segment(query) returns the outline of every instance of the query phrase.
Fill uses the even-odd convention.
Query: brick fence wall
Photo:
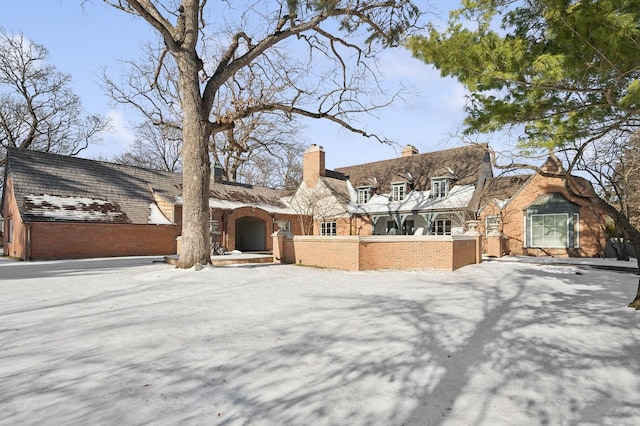
[[[281,263],[292,263],[349,270],[400,269],[434,269],[451,271],[470,264],[479,263],[481,259],[480,236],[343,236],[331,237],[309,236],[287,236],[274,234],[274,261]]]

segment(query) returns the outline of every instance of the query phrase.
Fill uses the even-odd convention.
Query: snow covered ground
[[[626,307],[635,293],[639,277],[633,273],[604,270],[546,260],[505,258],[463,268],[454,272],[408,271],[352,272],[279,265],[212,266],[199,272],[179,270],[148,257],[40,262],[22,262],[0,259],[0,425],[13,425],[409,425],[640,425],[640,313]],[[635,266],[631,263],[593,259],[596,265]]]

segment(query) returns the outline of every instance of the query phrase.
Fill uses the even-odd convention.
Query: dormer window
[[[364,204],[368,202],[371,197],[372,188],[370,187],[359,187],[357,190],[357,203],[360,204]]]
[[[450,178],[433,178],[431,181],[431,196],[434,198],[443,198],[447,197],[449,190],[449,186]]]
[[[406,194],[407,184],[405,183],[396,183],[392,184],[392,201],[403,201],[405,198]]]

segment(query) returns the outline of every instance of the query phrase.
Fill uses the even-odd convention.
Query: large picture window
[[[579,238],[578,213],[558,213],[556,214],[533,214],[529,216],[528,230],[528,247],[555,248],[574,248],[579,246]]]
[[[559,193],[541,195],[527,208],[525,221],[526,235],[526,247],[533,248],[579,248],[579,206],[570,202]]]

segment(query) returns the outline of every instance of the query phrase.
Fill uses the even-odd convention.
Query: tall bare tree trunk
[[[640,310],[640,278],[639,281],[637,291],[635,298],[628,306],[628,307],[633,308],[637,310]]]
[[[640,275],[640,256],[640,241],[637,237],[631,237],[631,243],[634,249],[636,255],[638,267],[638,272]],[[637,292],[636,290],[636,295],[634,299],[627,307],[633,308],[640,311],[640,279],[639,277]]]
[[[177,266],[181,268],[189,268],[198,263],[203,264],[211,263],[210,255],[209,226],[209,191],[211,170],[208,149],[208,116],[204,110],[200,92],[198,74],[199,70],[197,57],[184,54],[176,58],[180,72],[180,89],[182,96],[183,122],[183,145],[182,149],[183,173],[182,251]]]

